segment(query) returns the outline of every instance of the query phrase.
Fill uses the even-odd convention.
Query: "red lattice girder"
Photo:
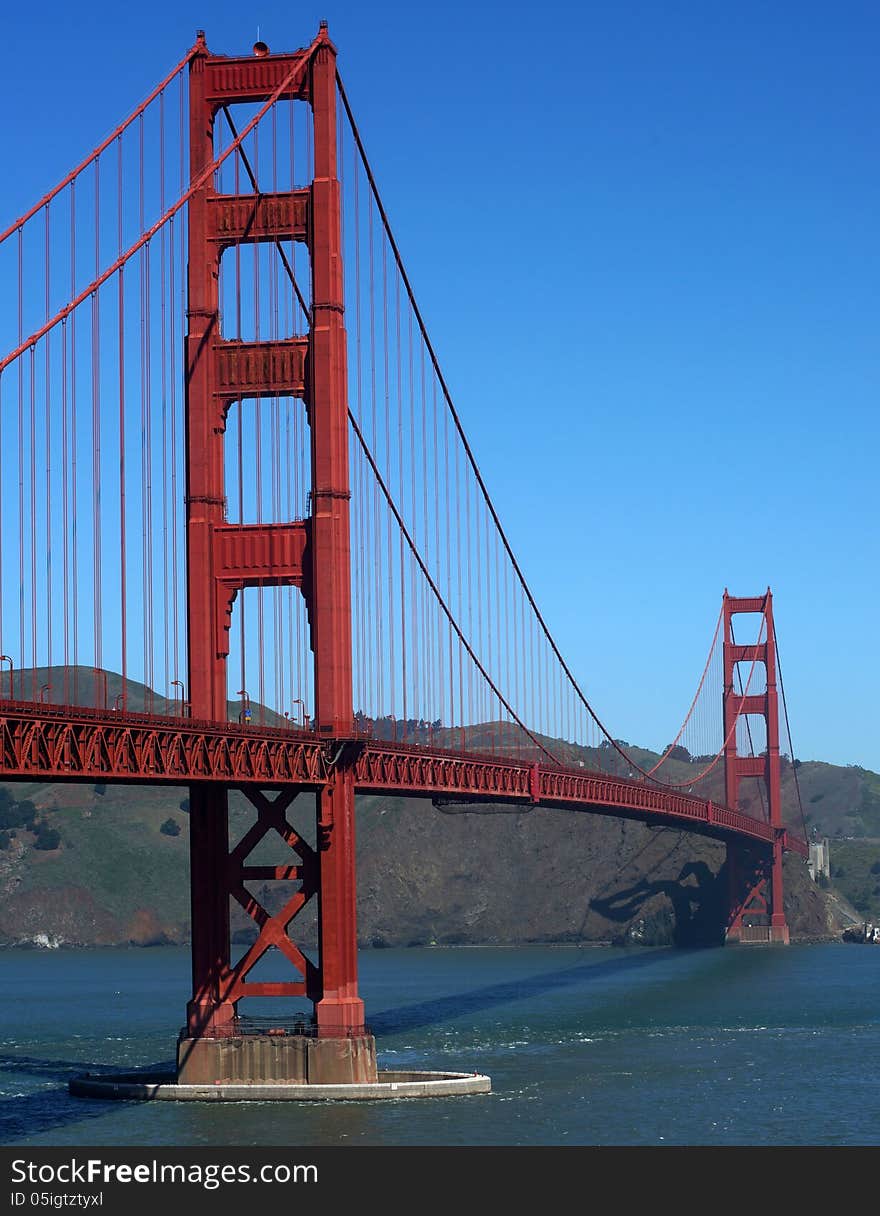
[[[316,789],[327,780],[325,745],[306,732],[203,722],[68,707],[0,702],[0,776],[7,780],[106,780],[177,784],[197,782],[258,783],[267,789],[291,785]]]
[[[756,916],[769,923],[771,916],[771,874],[773,863],[772,855],[740,843],[729,843],[727,852],[728,888],[727,938],[734,941],[743,939],[744,919],[748,916]]]
[[[0,780],[51,780],[56,778],[184,784],[201,781],[226,781],[233,785],[256,784],[265,789],[292,786],[298,789],[324,789],[330,772],[329,760],[340,744],[305,732],[234,724],[220,725],[49,705],[0,702]],[[675,822],[678,826],[724,838],[739,836],[772,844],[780,830],[747,814],[698,797],[582,769],[572,770],[512,761],[352,739],[355,790],[360,793],[511,803],[615,814],[651,822]],[[782,849],[808,855],[805,843],[782,828]]]

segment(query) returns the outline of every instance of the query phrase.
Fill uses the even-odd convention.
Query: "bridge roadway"
[[[205,781],[272,789],[296,784],[306,789],[319,789],[336,763],[351,767],[356,793],[427,797],[437,801],[494,802],[604,814],[689,830],[723,840],[749,838],[769,845],[775,830],[767,823],[703,798],[582,768],[573,769],[482,754],[468,754],[435,747],[413,746],[361,737],[328,740],[312,732],[287,728],[204,722],[191,719],[17,701],[0,701],[0,781],[141,783],[183,785]],[[783,828],[783,849],[807,856],[807,844]]]

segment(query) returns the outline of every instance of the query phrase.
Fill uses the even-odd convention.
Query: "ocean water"
[[[880,1130],[880,948],[835,943],[784,948],[747,947],[691,951],[560,947],[373,950],[360,955],[361,985],[382,1068],[475,1070],[492,1076],[491,1095],[386,1102],[201,1104],[121,1103],[69,1097],[66,1081],[78,1072],[170,1065],[188,994],[189,953],[182,949],[0,951],[0,1141],[4,1144],[149,1146],[506,1145],[879,1145]]]

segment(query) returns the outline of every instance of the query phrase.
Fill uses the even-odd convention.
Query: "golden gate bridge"
[[[727,941],[786,942],[782,854],[807,852],[803,829],[782,822],[779,704],[781,686],[771,592],[739,598],[726,593],[693,701],[671,743],[653,763],[610,734],[563,657],[510,544],[443,376],[323,26],[308,47],[280,55],[259,42],[246,57],[213,54],[203,35],[128,118],[0,237],[0,427],[0,776],[4,780],[189,785],[193,983],[179,1055],[181,1079],[223,1080],[231,1046],[245,1037],[239,1003],[256,996],[302,1001],[316,1048],[312,1080],[375,1080],[377,1063],[357,984],[355,801],[357,794],[404,794],[440,802],[507,803],[614,815],[709,835],[727,844]],[[232,901],[254,921],[254,940],[235,959],[229,935]],[[247,799],[253,822],[237,841],[230,840],[229,792]],[[317,951],[297,940],[297,916],[313,901],[319,911]],[[271,836],[286,847],[285,864],[253,865],[250,855]],[[270,954],[284,959],[290,977],[268,982],[251,974]],[[281,884],[287,893],[272,911],[251,890],[258,881]],[[107,670],[120,674],[122,692],[109,704]],[[735,636],[735,618],[745,617],[751,640]],[[140,680],[143,704],[129,704]]]

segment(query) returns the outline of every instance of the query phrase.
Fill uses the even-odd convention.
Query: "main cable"
[[[803,829],[805,843],[809,842],[799,783],[790,728],[781,663],[774,621],[773,626],[773,640],[780,686],[782,696],[784,715],[791,756],[791,761],[799,810]]]
[[[577,697],[600,731],[631,768],[659,784],[667,785],[637,763],[617,742],[592,707],[564,658],[536,602],[514,553],[491,498],[467,438],[431,341],[385,210],[371,166],[340,75],[337,70],[336,82],[358,151],[396,262],[427,351],[467,458],[508,557],[544,636]]]

